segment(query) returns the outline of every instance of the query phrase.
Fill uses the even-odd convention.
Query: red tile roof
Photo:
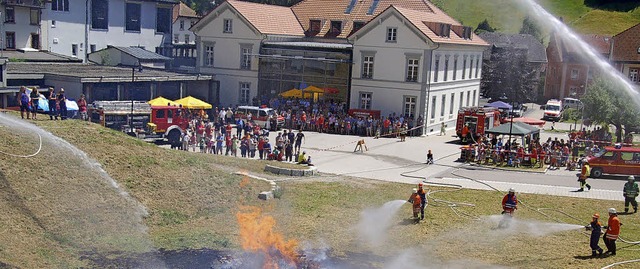
[[[290,8],[286,7],[256,3],[232,0],[228,0],[227,3],[235,9],[250,23],[260,32],[263,34],[289,35],[296,36],[304,36],[304,31]]]
[[[371,14],[367,14],[375,0],[355,0],[355,4],[348,15],[345,13],[352,0],[305,0],[291,7],[301,25],[306,29],[309,29],[310,20],[318,19],[322,21],[322,26],[320,32],[314,36],[324,37],[330,29],[331,21],[342,21],[342,29],[337,38],[345,38],[353,31],[353,22],[367,22],[392,5],[399,7],[426,12],[440,11],[434,5],[425,0],[378,0],[378,4]]]
[[[199,18],[195,11],[188,6],[184,3],[180,1],[180,4],[174,6],[173,9],[173,15],[172,17],[174,22],[180,17]]]
[[[392,6],[396,10],[416,27],[431,40],[436,43],[460,44],[473,45],[488,46],[489,44],[476,35],[471,32],[471,39],[465,39],[458,35],[452,28],[449,37],[443,37],[439,36],[427,26],[428,23],[433,22],[437,22],[450,24],[453,26],[461,26],[461,24],[440,10],[436,8],[431,12],[426,12],[413,10],[400,7]]]
[[[613,52],[611,56],[612,60],[617,61],[640,62],[640,24],[638,24],[614,36],[613,48]]]

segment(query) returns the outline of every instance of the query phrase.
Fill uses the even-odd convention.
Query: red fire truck
[[[483,135],[484,135],[486,130],[500,125],[501,121],[501,113],[497,108],[489,107],[466,107],[459,110],[456,125],[456,132],[457,136],[463,139],[462,133],[465,125],[468,127],[468,131],[472,136],[474,140]]]
[[[167,139],[172,145],[179,142],[182,132],[188,128],[189,121],[185,109],[173,106],[155,106],[151,107],[148,103],[139,101],[97,101],[92,104],[90,110],[91,120],[104,126],[110,128],[125,132],[130,135],[145,139]]]
[[[172,145],[179,143],[182,132],[187,129],[189,124],[189,120],[186,114],[186,110],[185,109],[173,106],[153,106],[151,109],[151,118],[149,123],[147,123],[147,129],[143,138],[166,138],[168,142]]]

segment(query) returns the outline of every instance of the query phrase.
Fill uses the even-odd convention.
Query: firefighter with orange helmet
[[[418,185],[418,189],[417,193],[419,196],[421,200],[420,209],[420,219],[423,220],[424,220],[424,207],[425,209],[427,202],[425,189],[424,191],[423,187],[423,183],[419,183]]]
[[[418,218],[419,214],[421,205],[421,199],[419,194],[418,193],[418,189],[414,188],[412,194],[408,200],[409,203],[412,203],[412,207],[413,217],[417,223],[418,222],[421,220]]]
[[[515,190],[512,188],[510,188],[508,194],[503,197],[502,202],[502,206],[503,210],[502,214],[509,213],[507,214],[512,214],[515,209],[516,211],[517,207],[517,202],[518,204],[517,198],[515,194]]]
[[[601,224],[599,221],[600,215],[596,212],[592,217],[592,221],[589,225],[585,226],[585,227],[587,231],[591,231],[590,242],[590,247],[592,251],[592,256],[596,257],[597,253],[600,255],[603,253],[603,249],[598,245],[600,239],[600,235],[602,234]]]

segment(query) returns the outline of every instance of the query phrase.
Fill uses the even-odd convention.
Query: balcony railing
[[[1,0],[1,4],[2,3],[7,6],[20,6],[32,8],[44,8],[46,2],[50,2],[50,0]]]

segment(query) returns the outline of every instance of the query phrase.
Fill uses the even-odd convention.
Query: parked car
[[[567,108],[571,108],[580,109],[583,105],[583,104],[579,99],[571,98],[564,98],[562,102],[565,110]]]
[[[522,117],[526,111],[527,110],[527,106],[522,104],[516,104],[512,109],[510,113],[509,112],[510,116],[517,117]]]

